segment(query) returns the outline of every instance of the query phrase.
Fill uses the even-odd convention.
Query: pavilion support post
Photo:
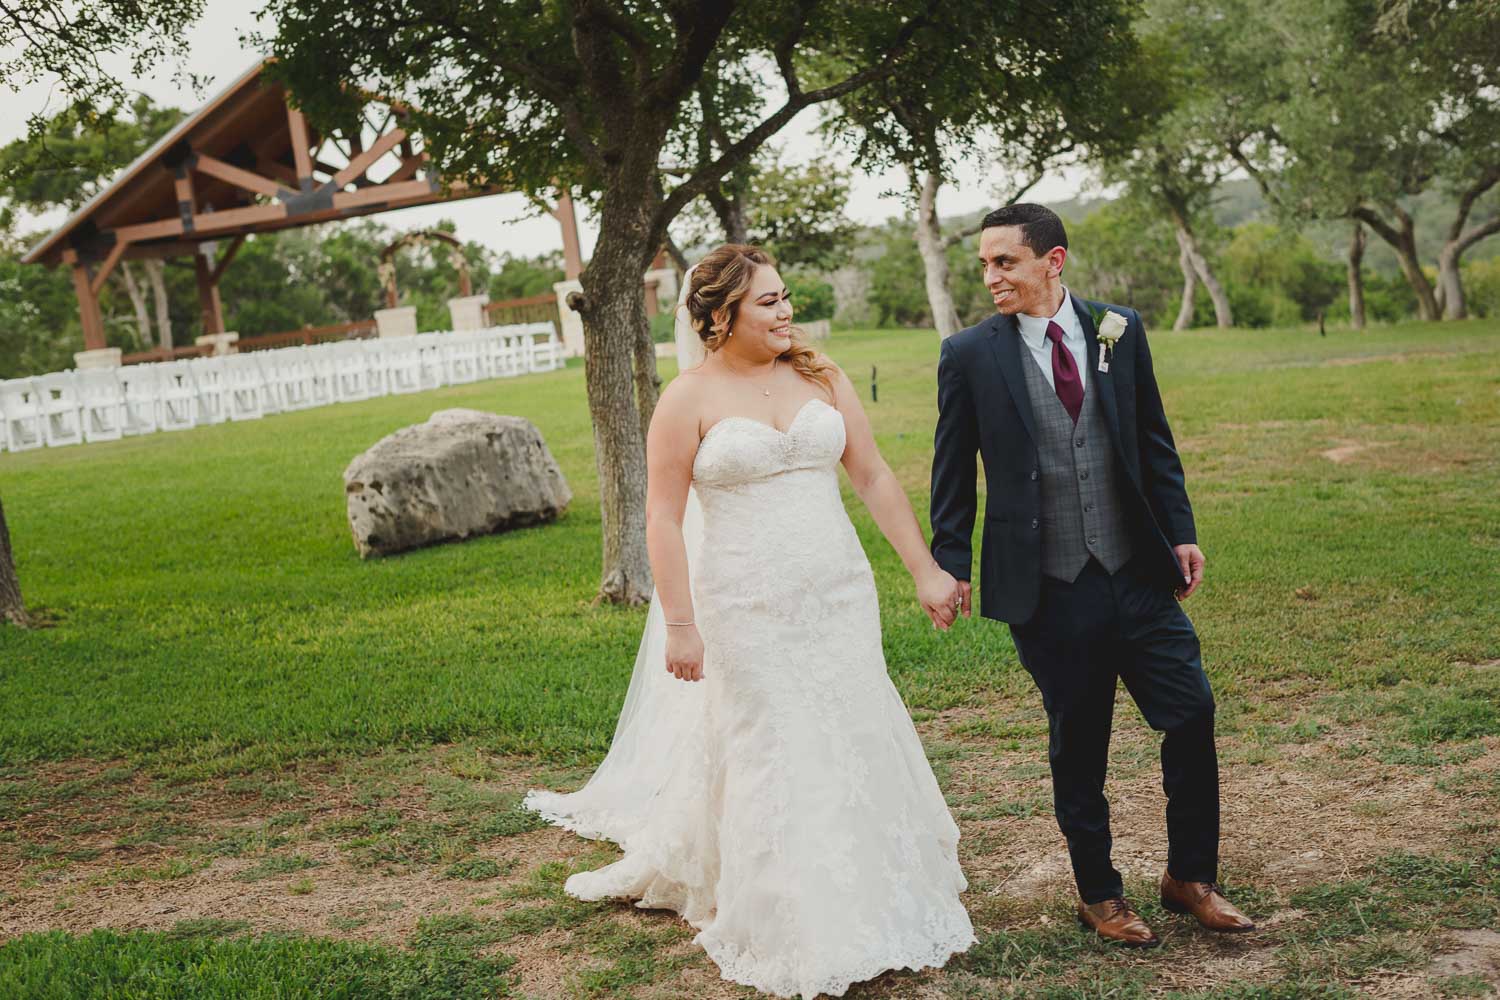
[[[569,281],[577,280],[583,269],[580,243],[574,205],[568,190],[562,188],[557,206],[551,213],[561,226],[563,243],[565,278]]]
[[[289,107],[287,113],[294,163],[300,189],[305,193],[312,190],[314,184],[312,176],[313,164],[310,152],[310,140],[309,131],[305,118],[300,110]]]
[[[87,264],[80,260],[76,251],[71,249],[64,252],[63,259],[71,268],[73,282],[79,306],[85,351],[104,350],[106,345],[102,316],[97,295],[93,290],[91,278]]]

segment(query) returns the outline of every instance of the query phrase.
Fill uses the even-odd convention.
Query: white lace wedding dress
[[[702,516],[702,546],[690,555],[695,614],[706,648],[702,683],[677,682],[664,669],[659,605],[654,601],[636,675],[609,757],[584,789],[571,795],[532,791],[526,804],[552,822],[623,847],[621,861],[568,879],[566,891],[582,899],[632,898],[642,907],[675,909],[699,931],[696,939],[729,979],[780,996],[844,995],[849,985],[890,969],[938,966],[976,940],[959,894],[967,885],[957,862],[958,833],[903,702],[886,672],[873,574],[840,497],[837,465],[846,443],[840,411],[815,398],[803,406],[786,432],[756,420],[730,416],[710,427],[694,460],[693,481]]]

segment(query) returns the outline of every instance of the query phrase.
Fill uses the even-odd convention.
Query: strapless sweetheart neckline
[[[767,422],[750,417],[738,415],[731,415],[720,418],[704,434],[700,441],[700,447],[717,428],[730,421],[741,421],[761,426],[779,435],[784,436],[790,435],[797,425],[799,421],[812,403],[819,403],[831,409],[837,409],[816,396],[809,399],[800,406],[785,431]]]

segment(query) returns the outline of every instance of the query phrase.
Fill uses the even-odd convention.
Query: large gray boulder
[[[529,420],[468,409],[449,409],[434,413],[426,423],[406,427],[385,437],[349,464],[344,473],[348,517],[355,544],[362,557],[384,555],[442,542],[556,520],[571,502],[571,491],[537,428]]]

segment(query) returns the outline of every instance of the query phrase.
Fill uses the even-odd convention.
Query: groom
[[[1242,932],[1255,926],[1224,897],[1217,884],[1219,807],[1213,700],[1193,626],[1177,604],[1198,589],[1204,569],[1180,463],[1162,406],[1141,319],[1133,310],[1075,299],[1061,281],[1068,243],[1060,217],[1041,205],[1017,204],[994,211],[984,218],[979,247],[984,276],[998,313],[944,341],[938,368],[939,409],[931,487],[932,552],[937,562],[961,582],[961,609],[968,615],[976,496],[976,452],[984,461],[987,495],[982,534],[980,615],[1009,623],[1019,658],[1040,690],[1049,723],[1049,750],[1056,816],[1069,848],[1082,922],[1106,939],[1135,947],[1153,947],[1160,941],[1125,899],[1120,873],[1112,866],[1109,812],[1104,787],[1117,678],[1122,680],[1151,727],[1164,733],[1161,754],[1170,853],[1160,889],[1164,908],[1193,916],[1212,931]]]

